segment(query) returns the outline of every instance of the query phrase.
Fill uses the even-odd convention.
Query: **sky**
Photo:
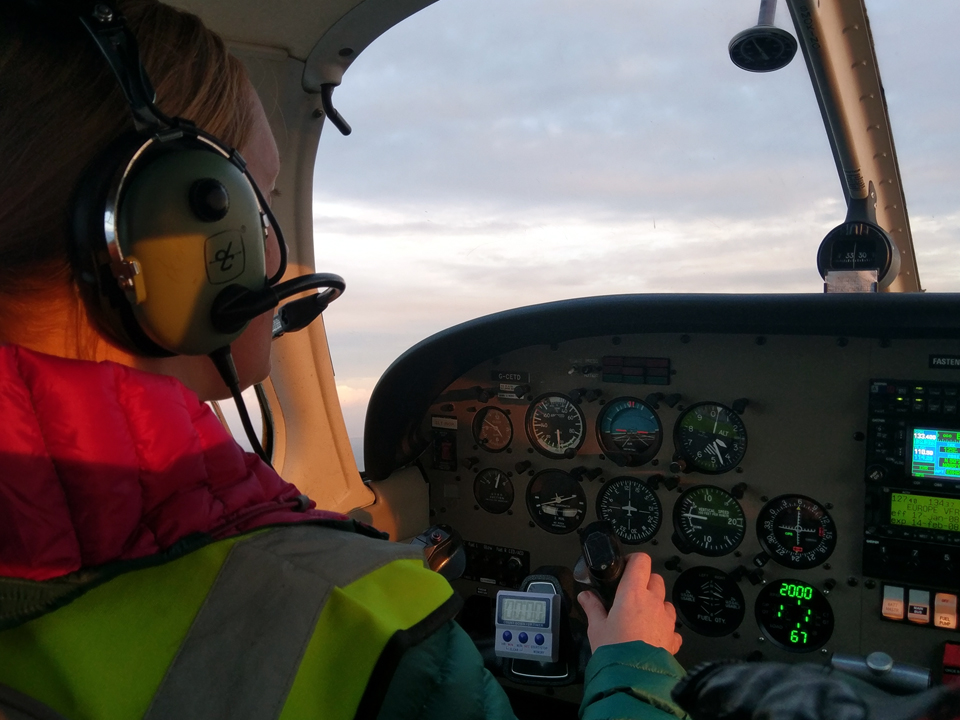
[[[784,70],[767,74],[745,73],[730,62],[726,48],[732,36],[756,22],[759,0],[606,0],[599,4],[561,0],[440,0],[384,34],[355,60],[333,98],[354,131],[346,138],[327,125],[319,145],[314,190],[315,241],[317,269],[344,275],[348,290],[324,315],[345,421],[358,453],[366,403],[381,373],[406,349],[439,330],[492,312],[551,300],[627,292],[822,292],[815,259],[820,240],[845,214],[842,191],[808,75],[800,53]],[[867,0],[903,178],[922,285],[928,291],[960,290],[960,94],[958,90],[960,4],[953,0],[927,0],[920,6],[897,0]],[[793,31],[788,11],[781,1],[776,24]]]

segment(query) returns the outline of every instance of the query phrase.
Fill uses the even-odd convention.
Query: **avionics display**
[[[960,499],[899,493],[891,493],[890,518],[890,524],[937,530],[952,531],[956,532],[960,531]]]
[[[955,478],[960,480],[960,432],[953,430],[943,430],[923,428],[914,428],[912,435],[911,473],[914,477],[927,478]]]

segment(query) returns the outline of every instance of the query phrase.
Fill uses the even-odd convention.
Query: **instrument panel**
[[[472,364],[438,390],[418,419],[410,444],[429,486],[431,521],[455,527],[468,544],[468,570],[453,586],[464,598],[491,597],[542,565],[573,567],[579,555],[577,529],[597,519],[609,520],[627,552],[649,552],[677,610],[683,646],[677,658],[686,666],[723,657],[823,663],[833,652],[860,655],[882,650],[898,661],[937,669],[944,641],[960,642],[956,626],[957,572],[942,550],[960,536],[960,524],[950,525],[960,508],[960,460],[960,417],[955,406],[913,401],[930,386],[942,397],[960,387],[960,360],[934,364],[934,358],[960,358],[960,332],[917,328],[907,312],[900,327],[888,317],[886,330],[870,329],[872,311],[862,314],[861,337],[844,304],[833,310],[824,296],[810,302],[826,315],[840,315],[837,327],[774,328],[762,333],[763,323],[675,323],[677,331],[637,328],[638,322],[607,323],[604,333],[589,334],[589,321],[576,321],[577,331],[541,332],[533,344],[470,349]],[[921,465],[923,486],[902,470],[913,430],[919,432],[918,458],[941,441],[933,457],[948,468],[935,478],[932,465]],[[911,415],[895,414],[908,404]]]

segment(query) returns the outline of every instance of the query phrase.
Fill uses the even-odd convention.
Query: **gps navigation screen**
[[[919,428],[915,428],[913,432],[911,473],[914,477],[927,478],[953,478],[960,479],[960,432]]]
[[[960,499],[917,495],[904,493],[891,493],[890,523],[896,525],[937,530],[943,530],[955,532],[960,531]]]

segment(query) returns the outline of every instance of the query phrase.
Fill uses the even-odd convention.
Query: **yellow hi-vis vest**
[[[212,543],[166,564],[128,572],[86,592],[65,606],[0,633],[0,682],[49,706],[69,720],[200,720],[207,718],[300,720],[310,718],[346,719],[376,715],[401,653],[453,617],[459,605],[447,581],[424,567],[420,549],[312,524],[297,524]]]

